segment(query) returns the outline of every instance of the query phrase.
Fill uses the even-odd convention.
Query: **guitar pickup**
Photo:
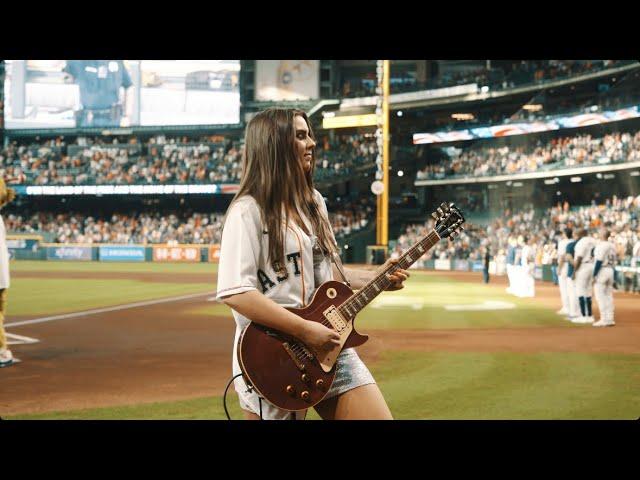
[[[299,370],[304,372],[306,368],[305,366],[296,355],[292,350],[289,344],[290,343],[284,342],[283,347],[287,353],[291,358]]]
[[[323,312],[325,317],[336,331],[340,333],[347,328],[347,323],[336,307],[333,305]]]

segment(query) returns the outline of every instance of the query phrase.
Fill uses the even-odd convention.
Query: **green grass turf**
[[[396,419],[637,419],[640,401],[640,355],[557,353],[482,353],[404,352],[388,352],[375,364],[370,367]],[[225,419],[221,397],[208,397],[184,401],[27,415],[18,415],[7,418],[20,419]],[[235,393],[230,392],[227,399],[230,415],[234,420],[242,417]],[[307,418],[312,420],[320,418],[312,409]]]
[[[20,316],[50,315],[98,308],[200,292],[213,292],[215,288],[215,283],[157,283],[120,279],[107,280],[87,279],[49,279],[19,278],[12,279],[8,300],[7,312],[10,320],[13,315]]]
[[[52,261],[13,261],[10,267],[12,272],[58,272],[61,278],[21,278],[14,276],[11,280],[8,307],[8,317],[14,316],[51,315],[169,297],[204,292],[215,291],[217,264],[202,263],[190,264],[183,263],[167,264],[147,262],[143,263],[60,262]],[[65,272],[89,272],[160,273],[175,274],[203,273],[211,274],[211,283],[182,283],[178,277],[175,283],[152,282],[130,279],[64,279]]]
[[[218,264],[212,263],[167,263],[145,262],[86,262],[64,261],[31,261],[22,260],[18,261],[11,261],[10,266],[10,272],[130,272],[135,273],[140,272],[157,273],[208,273],[215,274],[217,271]]]
[[[580,327],[562,320],[555,312],[531,299],[515,297],[506,293],[503,286],[463,282],[440,276],[435,277],[416,272],[400,291],[382,293],[367,307],[356,318],[356,328],[364,333],[374,329],[450,329],[552,326],[574,328]],[[510,310],[458,311],[445,310],[445,305],[481,304],[486,301],[508,302],[516,307]],[[223,305],[212,303],[203,307],[196,307],[193,312],[206,315],[231,316],[231,310]],[[414,310],[413,305],[420,308]]]

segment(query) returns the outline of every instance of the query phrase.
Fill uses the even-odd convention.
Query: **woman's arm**
[[[256,290],[245,292],[224,297],[220,301],[250,320],[265,326],[270,327],[297,338],[309,346],[319,350],[330,349],[339,344],[340,335],[335,331],[315,322],[306,320],[276,303]]]

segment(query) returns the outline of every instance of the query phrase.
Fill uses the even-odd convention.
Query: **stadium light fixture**
[[[405,174],[404,173],[402,170],[399,170],[397,173],[398,176],[401,177]]]
[[[525,110],[533,112],[539,111],[543,108],[541,104],[527,104],[522,107]]]
[[[489,91],[489,87],[487,86],[482,86],[481,89],[481,93],[488,93]]]
[[[522,187],[523,185],[523,183],[521,182],[515,182],[511,185],[514,187]]]
[[[597,173],[596,176],[596,178],[601,179],[602,179],[602,175],[601,173]]]
[[[635,176],[633,177],[640,176],[640,171],[632,171],[631,173],[630,171],[630,176]]]
[[[329,111],[325,112],[322,112],[323,119],[324,118],[331,118],[335,117],[335,112]]]
[[[398,117],[402,117],[403,115],[403,113],[400,109],[397,113],[397,114]]]
[[[560,196],[561,195],[561,191],[557,191],[556,194],[556,196]]]
[[[452,113],[451,118],[458,120],[472,120],[476,117],[471,113]]]
[[[606,179],[613,179],[615,178],[615,174],[604,174],[603,178]]]
[[[577,176],[570,178],[571,183],[578,183],[582,181],[581,177]]]
[[[598,111],[599,108],[598,105],[592,105],[590,108],[591,112],[595,112]]]
[[[556,183],[555,179],[545,179],[544,182],[547,185],[554,185]]]

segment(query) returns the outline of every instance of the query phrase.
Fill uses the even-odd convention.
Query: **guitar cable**
[[[226,402],[226,397],[228,389],[232,382],[238,377],[242,375],[242,373],[239,373],[231,378],[226,387],[224,392],[223,399],[223,406],[228,420],[231,420],[227,407]]]
[[[227,419],[231,420],[227,407],[226,402],[226,398],[227,392],[230,386],[235,379],[244,374],[240,373],[231,378],[226,387],[224,392],[223,399],[223,405]],[[263,420],[262,411],[262,402],[261,404],[262,397],[258,396],[259,404],[260,420]],[[250,392],[252,388],[248,382],[244,382],[248,384],[247,385]]]

